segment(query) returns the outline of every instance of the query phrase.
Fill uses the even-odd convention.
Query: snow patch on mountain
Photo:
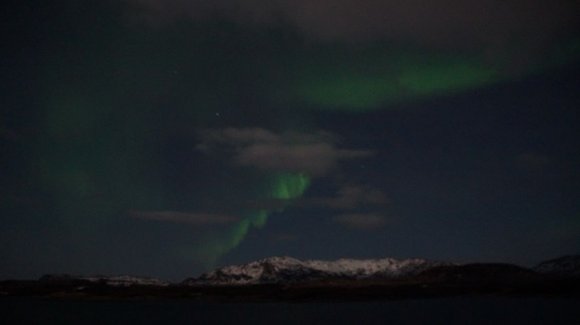
[[[432,267],[446,265],[450,265],[450,263],[437,262],[420,259],[411,259],[399,260],[391,258],[361,260],[355,259],[341,259],[333,261],[309,260],[304,261],[289,257],[271,257],[244,264],[227,266],[202,274],[198,279],[192,278],[185,280],[182,284],[191,285],[240,285],[304,281],[336,278],[345,279],[392,278],[414,275]]]

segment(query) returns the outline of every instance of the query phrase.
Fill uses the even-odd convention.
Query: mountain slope
[[[534,270],[539,273],[555,275],[564,276],[580,276],[580,255],[569,255],[558,258],[542,262],[537,265]]]
[[[335,261],[307,260],[303,261],[289,257],[271,257],[244,264],[223,267],[203,274],[198,279],[192,278],[183,281],[184,285],[240,285],[308,281],[324,279],[357,279],[380,278],[395,278],[405,276],[415,275],[425,270],[437,266],[447,265],[451,263],[436,262],[419,259],[413,259],[399,260],[390,258],[365,260],[347,259],[340,259]]]

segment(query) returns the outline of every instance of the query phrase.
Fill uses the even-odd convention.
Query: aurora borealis
[[[326,259],[344,257],[418,257],[459,260],[495,260],[524,263],[580,250],[580,195],[578,130],[580,97],[579,5],[571,1],[511,0],[404,2],[364,0],[320,1],[91,0],[61,1],[12,1],[1,15],[6,27],[2,29],[0,137],[0,250],[3,262],[0,277],[28,277],[51,272],[80,273],[130,273],[181,279],[218,265],[275,255]]]
[[[231,227],[226,233],[211,239],[199,249],[196,257],[206,265],[214,267],[218,258],[222,256],[239,245],[247,235],[251,228],[261,228],[265,226],[269,215],[272,211],[264,209],[247,213],[244,218]],[[291,200],[300,197],[308,187],[309,179],[306,175],[281,174],[273,177],[271,181],[267,182],[269,186],[265,192],[265,195],[272,199],[285,200]],[[276,212],[282,212],[284,208],[279,208]]]
[[[376,62],[372,62],[373,71],[351,71],[349,66],[343,70],[333,71],[316,71],[321,66],[306,67],[307,71],[314,71],[315,75],[299,83],[296,96],[310,104],[331,109],[344,109],[365,110],[376,109],[383,105],[387,105],[395,101],[412,100],[420,97],[464,90],[494,81],[495,71],[490,67],[479,66],[476,62],[472,63],[463,59],[437,59],[431,62],[429,57],[415,59],[409,62],[403,57],[392,60],[391,65],[384,68],[385,71],[374,71],[381,62],[388,61],[392,58],[378,58]]]

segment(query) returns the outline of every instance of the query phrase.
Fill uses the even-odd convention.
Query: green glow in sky
[[[308,187],[310,183],[310,178],[303,174],[293,174],[286,173],[277,175],[274,179],[270,184],[271,189],[269,197],[276,199],[283,199],[287,200],[296,198],[301,196]]]
[[[389,78],[381,77],[355,76],[349,77],[323,78],[317,80],[307,81],[297,89],[297,95],[304,100],[311,104],[343,109],[362,110],[370,109],[377,106],[382,103],[387,99],[397,96],[397,86]]]
[[[266,223],[268,218],[272,211],[264,210],[252,211],[244,218],[226,232],[223,236],[219,236],[200,246],[197,255],[198,259],[202,261],[206,267],[213,267],[219,258],[238,246],[244,239],[252,227],[257,228],[262,228]],[[291,200],[302,196],[310,184],[310,178],[304,174],[279,173],[272,177],[266,184],[266,199],[270,199]],[[280,213],[283,209],[276,211]]]
[[[495,75],[495,71],[489,68],[473,63],[465,61],[442,63],[439,65],[422,65],[408,66],[402,71],[398,77],[398,83],[401,89],[407,94],[411,96],[436,95],[437,94],[459,91],[483,85],[494,80]]]
[[[428,56],[402,52],[395,55],[382,56],[378,55],[372,56],[364,55],[360,58],[355,57],[339,62],[332,62],[328,64],[317,62],[310,66],[300,69],[295,81],[290,90],[298,100],[323,109],[333,109],[357,111],[366,111],[376,109],[394,102],[417,100],[424,96],[443,95],[482,86],[499,79],[495,70],[475,59],[447,57],[439,55]],[[364,60],[364,65],[356,60]]]

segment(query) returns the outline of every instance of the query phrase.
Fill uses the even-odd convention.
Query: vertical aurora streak
[[[248,212],[245,217],[221,236],[215,238],[201,246],[196,255],[205,265],[204,266],[209,268],[215,266],[218,259],[233,249],[239,246],[250,230],[250,229],[255,228],[259,229],[265,226],[269,216],[274,212],[283,212],[284,206],[274,211],[265,209]],[[298,198],[303,195],[309,186],[311,181],[310,177],[304,174],[296,173],[277,173],[268,179],[264,187],[265,199],[271,199],[280,200],[289,204],[290,200]]]

